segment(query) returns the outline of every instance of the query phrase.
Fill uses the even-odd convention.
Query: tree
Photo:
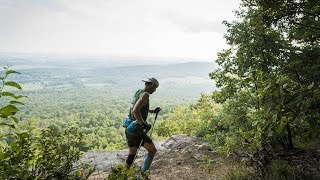
[[[79,160],[84,149],[86,148],[83,143],[83,135],[75,128],[67,128],[66,130],[62,131],[55,127],[45,128],[41,130],[41,135],[38,136],[29,131],[32,127],[29,127],[30,129],[19,129],[15,127],[18,125],[18,120],[15,116],[19,110],[14,104],[25,104],[22,102],[16,100],[24,97],[8,90],[7,86],[16,88],[20,90],[23,88],[16,82],[7,80],[9,76],[14,73],[19,74],[18,72],[5,67],[4,75],[0,77],[2,83],[0,89],[0,99],[10,101],[7,103],[1,101],[0,116],[0,125],[1,129],[0,134],[0,179],[87,179],[95,170],[87,164],[80,164]]]
[[[319,112],[320,106],[320,46],[319,42],[320,38],[320,2],[315,0],[297,0],[293,1],[281,0],[242,0],[241,8],[237,13],[238,20],[230,23],[224,22],[228,29],[225,37],[230,48],[224,50],[218,54],[217,63],[221,66],[209,76],[214,80],[219,88],[213,95],[216,102],[225,103],[224,112],[220,119],[224,124],[224,129],[230,135],[220,139],[220,144],[231,148],[240,147],[254,150],[279,145],[286,149],[294,147],[294,143],[307,139],[314,140],[319,138],[320,116]]]

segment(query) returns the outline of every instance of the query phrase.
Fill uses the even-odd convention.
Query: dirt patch
[[[228,165],[225,164],[227,161],[223,158],[215,151],[213,149],[209,143],[200,138],[193,137],[188,135],[176,135],[171,137],[168,141],[163,144],[165,150],[156,157],[154,162],[152,166],[152,179],[158,180],[163,179],[194,179],[220,179],[225,176],[228,171]]]

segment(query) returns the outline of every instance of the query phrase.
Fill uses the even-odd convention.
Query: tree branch
[[[293,24],[304,26],[311,29],[320,30],[320,27],[317,27],[304,24],[296,22],[293,22]]]

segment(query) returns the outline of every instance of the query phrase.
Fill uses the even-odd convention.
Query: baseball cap
[[[153,83],[157,88],[159,85],[159,83],[157,79],[152,77],[153,78],[148,78],[147,80],[143,80],[141,81],[146,82]]]

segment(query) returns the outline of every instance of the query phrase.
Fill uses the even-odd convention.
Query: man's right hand
[[[153,126],[145,122],[142,126],[146,131],[149,131],[151,128]]]
[[[162,108],[158,107],[154,109],[153,112],[153,113],[157,114],[162,110],[160,109]]]

